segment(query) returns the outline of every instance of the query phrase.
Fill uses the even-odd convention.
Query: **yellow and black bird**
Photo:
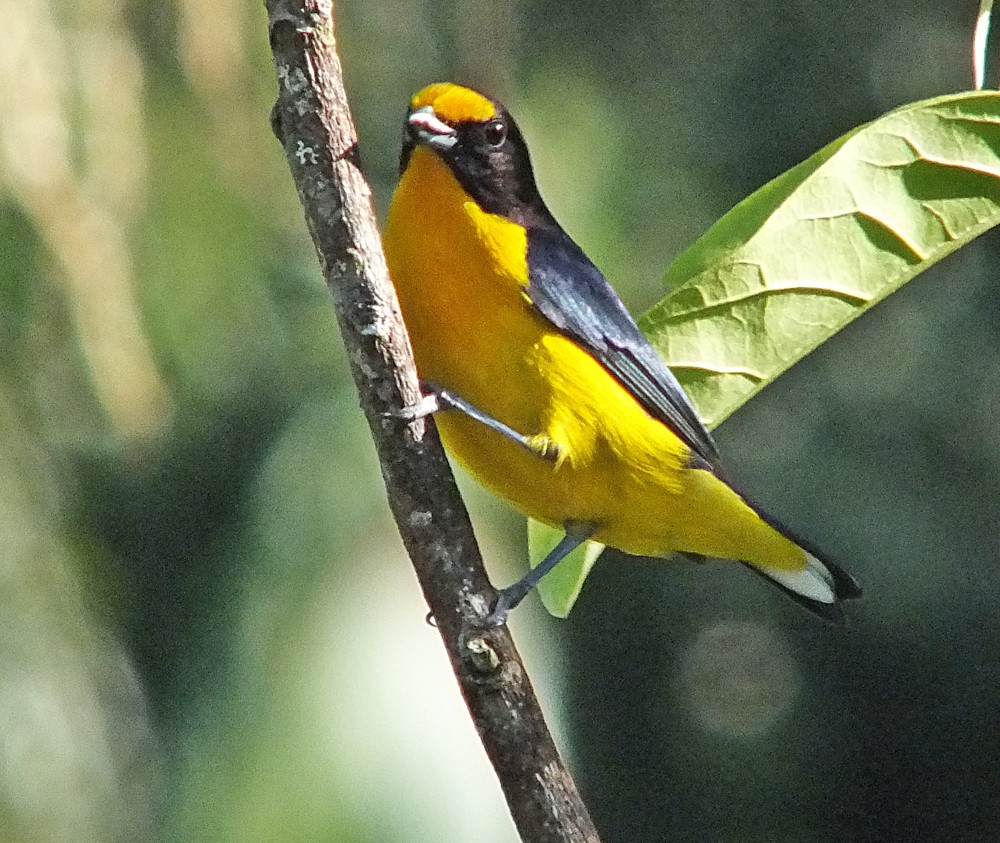
[[[453,457],[478,480],[527,515],[565,531],[565,536],[540,565],[502,594],[489,620],[497,624],[571,550],[589,538],[639,556],[664,557],[676,552],[741,561],[823,618],[842,620],[841,600],[861,594],[853,577],[796,539],[732,486],[721,471],[718,448],[669,369],[646,340],[604,276],[554,219],[538,192],[524,138],[505,107],[480,93],[454,84],[438,82],[421,90],[411,100],[400,164],[401,177],[393,197],[384,234],[384,248],[427,397],[408,416],[435,413],[442,440]]]

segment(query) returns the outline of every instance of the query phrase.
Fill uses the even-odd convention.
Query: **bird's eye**
[[[506,123],[498,118],[487,123],[484,128],[485,139],[490,146],[495,147],[499,147],[504,143],[507,133]]]

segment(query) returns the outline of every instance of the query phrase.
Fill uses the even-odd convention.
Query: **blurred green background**
[[[267,122],[275,87],[261,3],[233,1],[0,0],[6,31],[0,45],[0,841],[516,841],[504,802],[473,733],[385,504],[378,469],[284,160]],[[598,565],[569,621],[550,620],[532,597],[514,616],[515,634],[605,843],[658,840],[733,843],[996,840],[1000,808],[995,694],[1000,686],[999,518],[1000,312],[996,293],[997,237],[987,236],[920,278],[780,379],[718,431],[734,474],[780,517],[851,568],[867,588],[847,631],[823,626],[734,566],[663,565],[609,555]],[[657,300],[668,261],[739,199],[848,129],[901,103],[969,87],[974,0],[666,2],[605,3],[534,0],[344,0],[337,10],[340,47],[368,173],[383,213],[392,187],[406,98],[425,83],[447,77],[482,87],[508,103],[530,140],[543,194],[637,312]],[[462,483],[495,581],[511,581],[525,564],[524,521],[467,482]]]

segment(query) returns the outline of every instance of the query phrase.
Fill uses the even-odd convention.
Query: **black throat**
[[[465,122],[455,125],[457,141],[450,150],[433,150],[447,165],[468,195],[486,212],[501,216],[527,228],[555,226],[555,221],[538,192],[528,151],[522,135],[516,124],[505,111],[499,111],[507,126],[507,138],[500,147],[492,147],[486,139],[481,122]],[[417,140],[407,133],[401,152],[400,165],[402,173],[408,164]]]

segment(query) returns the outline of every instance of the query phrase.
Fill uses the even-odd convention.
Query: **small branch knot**
[[[463,651],[467,663],[472,671],[481,678],[489,678],[494,676],[500,671],[502,660],[499,654],[489,641],[481,635],[475,635],[465,641]]]

